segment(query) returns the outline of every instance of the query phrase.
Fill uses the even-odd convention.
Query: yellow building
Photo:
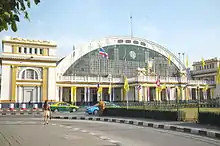
[[[1,103],[7,103],[14,102],[18,103],[25,102],[25,103],[30,101],[35,102],[41,102],[47,99],[52,100],[56,100],[56,95],[54,91],[56,91],[56,64],[57,60],[56,53],[56,44],[48,41],[32,40],[25,39],[19,38],[14,38],[6,37],[2,42],[2,46],[1,65],[2,69],[1,86]],[[54,92],[47,92],[52,91]]]
[[[160,101],[175,100],[179,94],[181,100],[190,100],[198,98],[195,92],[196,87],[203,88],[209,83],[209,88],[214,88],[214,82],[209,82],[202,80],[189,80],[185,77],[181,77],[174,76],[179,72],[184,72],[186,69],[185,65],[172,53],[164,47],[151,41],[139,38],[121,37],[109,37],[89,42],[79,46],[75,46],[75,48],[70,54],[59,60],[56,55],[57,45],[50,41],[31,40],[27,39],[6,37],[2,42],[2,47],[1,63],[2,67],[1,86],[1,95],[0,99],[1,103],[26,103],[30,101],[33,103],[40,103],[47,99],[51,101],[61,101],[82,103],[83,102],[96,102],[101,98],[108,101],[153,101],[158,100]],[[127,76],[130,87],[126,97],[123,89],[124,79],[124,75]],[[156,82],[159,77],[161,86],[166,87],[158,93]],[[209,94],[205,97],[201,94],[202,98],[213,98],[212,91],[208,90]],[[97,84],[103,89],[99,97],[97,93]],[[101,55],[103,49],[108,58]],[[108,88],[111,87],[110,94]],[[176,92],[181,90],[181,94]]]

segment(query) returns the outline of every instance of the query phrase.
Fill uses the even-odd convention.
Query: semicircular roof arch
[[[158,44],[148,40],[135,37],[107,37],[97,40],[91,41],[82,45],[76,46],[74,50],[61,61],[57,66],[57,72],[59,75],[63,75],[70,66],[79,59],[88,53],[99,48],[108,46],[117,45],[131,45],[140,46],[155,51],[160,54],[167,58],[170,56],[170,59],[173,64],[179,69],[182,70],[186,69],[185,65],[181,61],[180,59],[167,49],[164,47]]]

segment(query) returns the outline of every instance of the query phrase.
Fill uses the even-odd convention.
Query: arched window
[[[39,79],[38,75],[36,71],[32,69],[27,69],[23,71],[22,74],[22,79],[30,79],[35,80]]]

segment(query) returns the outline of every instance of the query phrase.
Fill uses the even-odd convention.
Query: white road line
[[[118,141],[113,140],[109,140],[110,143],[116,144],[120,144],[120,142]]]
[[[77,131],[81,129],[78,128],[74,128],[71,130]]]
[[[71,129],[73,127],[69,126],[65,126],[65,128],[67,128]]]
[[[57,124],[52,124],[54,126]]]
[[[96,133],[91,132],[88,134],[95,136],[99,134]]]
[[[80,131],[86,133],[88,131],[84,130],[82,130]]]
[[[99,136],[100,139],[105,140],[110,140],[110,138],[103,136]]]
[[[60,127],[64,127],[64,125],[60,125]]]

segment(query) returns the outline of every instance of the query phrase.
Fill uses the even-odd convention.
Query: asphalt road
[[[164,124],[173,125],[182,126],[190,128],[190,127],[193,128],[198,128],[206,130],[208,129],[212,131],[218,131],[219,133],[220,129],[219,127],[218,127],[207,125],[203,125],[190,122],[176,121],[164,121],[151,119],[135,118],[137,120],[141,120],[149,122],[159,123]],[[58,113],[52,112],[53,117],[54,116],[92,116],[94,115],[89,115],[82,110],[80,111],[71,113],[69,112],[56,112]],[[35,112],[33,112],[32,116],[33,116],[36,117],[40,117],[42,116],[42,112],[40,112],[40,115]],[[127,118],[123,117],[123,119],[133,119],[131,118]],[[16,111],[18,112],[12,112],[15,113],[19,114],[20,112]],[[7,112],[8,115],[11,112]],[[31,115],[26,116],[29,117],[31,116]],[[26,113],[28,112],[23,112]],[[119,116],[118,118],[120,118]]]
[[[113,146],[119,144],[122,146],[183,146],[220,146],[220,141],[204,137],[175,132],[161,130],[152,128],[140,127],[131,125],[115,123],[109,123],[89,121],[60,120],[56,120],[52,119],[48,125],[43,125],[42,119],[29,116],[5,116],[0,118],[0,146],[61,146],[73,146]]]

